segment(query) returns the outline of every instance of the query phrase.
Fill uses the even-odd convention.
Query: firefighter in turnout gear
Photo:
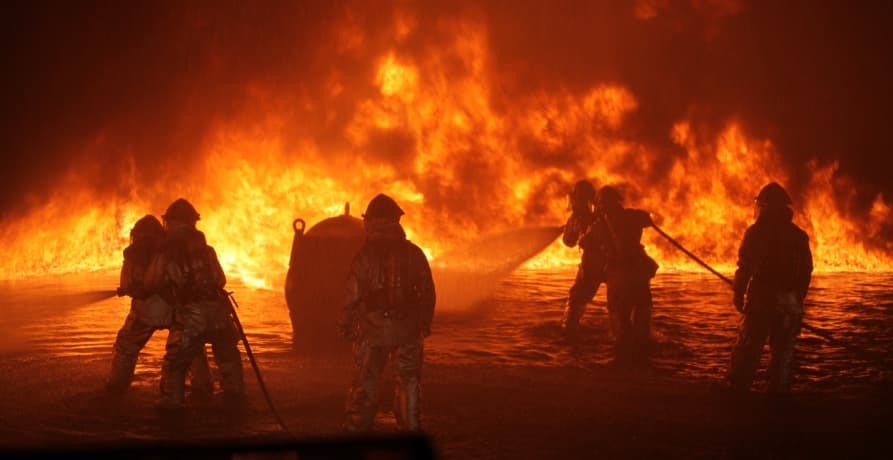
[[[755,200],[756,222],[747,229],[739,250],[738,267],[735,275],[733,303],[738,311],[742,313],[737,340],[733,348],[727,379],[730,389],[736,392],[748,392],[758,366],[764,344],[768,338],[770,349],[768,374],[770,395],[789,395],[792,376],[792,367],[796,338],[799,333],[803,312],[803,304],[811,279],[813,264],[808,238],[805,232],[792,222],[793,212],[790,207],[792,202],[786,191],[774,181],[763,188]]]
[[[150,289],[159,293],[174,306],[174,320],[168,337],[162,370],[161,387],[163,408],[177,408],[182,406],[186,371],[191,360],[204,349],[206,342],[211,344],[215,362],[220,372],[222,389],[227,400],[240,400],[244,393],[241,357],[237,345],[239,336],[224,289],[226,279],[214,249],[206,243],[204,234],[194,227],[200,216],[189,202],[181,198],[172,203],[163,216],[167,232],[165,241],[147,271],[145,284]]]
[[[575,185],[570,197],[570,209],[572,213],[564,227],[562,238],[563,243],[569,247],[577,246],[583,251],[574,283],[570,289],[567,304],[561,324],[562,328],[568,336],[574,337],[578,330],[580,321],[588,304],[594,297],[601,283],[605,281],[605,252],[602,247],[597,246],[592,237],[591,227],[595,219],[594,207],[595,201],[595,190],[592,184],[586,180],[580,180]]]
[[[351,431],[371,430],[377,410],[379,380],[387,361],[391,360],[396,376],[396,392],[394,402],[394,414],[401,429],[415,431],[420,429],[421,371],[423,360],[423,339],[430,334],[435,304],[435,290],[429,265],[423,250],[407,240],[399,219],[404,213],[392,199],[380,193],[369,204],[363,217],[367,240],[353,260],[347,284],[346,295],[339,326],[342,337],[355,341],[356,373],[347,396],[345,429]]]
[[[138,355],[155,331],[169,328],[173,320],[173,308],[156,293],[147,290],[143,283],[146,270],[164,240],[165,233],[161,223],[153,215],[146,215],[137,221],[131,231],[131,243],[124,251],[124,261],[121,272],[118,293],[120,297],[126,295],[132,298],[130,311],[115,340],[110,374],[106,384],[106,390],[117,393],[127,390],[131,384]],[[213,390],[206,356],[204,352],[196,354],[191,370],[191,390],[193,395],[209,395]]]
[[[599,190],[596,200],[595,221],[592,225],[593,246],[604,248],[606,260],[605,265],[607,292],[607,303],[612,331],[616,341],[616,355],[619,360],[646,357],[651,343],[650,326],[652,303],[650,280],[655,276],[658,265],[645,251],[640,241],[643,229],[653,225],[650,215],[644,210],[623,208],[621,194],[614,187],[606,186]]]

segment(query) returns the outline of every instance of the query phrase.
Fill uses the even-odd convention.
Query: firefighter
[[[622,207],[622,197],[616,189],[610,186],[600,188],[596,198],[595,220],[591,229],[593,245],[604,248],[606,260],[605,265],[605,277],[607,288],[607,303],[612,331],[616,341],[616,354],[618,361],[646,357],[651,343],[650,326],[652,303],[650,281],[655,275],[659,265],[647,255],[640,241],[643,229],[654,225],[647,211]]]
[[[569,247],[578,246],[582,252],[581,259],[574,283],[570,289],[567,304],[561,323],[562,328],[569,337],[575,337],[579,328],[579,323],[588,303],[593,299],[600,285],[605,279],[605,253],[602,247],[598,246],[592,237],[591,226],[595,219],[594,207],[595,199],[595,190],[592,184],[586,180],[580,180],[575,185],[570,197],[570,209],[572,213],[563,229],[562,242]]]
[[[189,363],[207,342],[211,344],[215,362],[220,372],[222,388],[225,400],[235,402],[241,400],[244,393],[242,364],[237,344],[239,336],[224,289],[226,279],[214,249],[206,243],[205,235],[194,227],[200,216],[189,202],[181,198],[171,203],[163,217],[167,234],[165,241],[147,271],[145,284],[148,288],[159,293],[174,306],[174,319],[167,341],[161,377],[162,409],[176,409],[182,407],[186,372]]]
[[[803,312],[803,302],[809,286],[813,267],[811,252],[807,234],[792,222],[791,198],[782,186],[774,182],[762,188],[755,200],[755,223],[747,229],[739,250],[738,265],[734,280],[733,304],[742,315],[739,326],[738,336],[733,348],[727,378],[729,389],[736,393],[748,392],[760,361],[764,344],[768,338],[770,349],[768,375],[770,396],[785,396],[789,394],[796,337],[799,333]]]
[[[143,280],[147,267],[163,241],[165,234],[161,223],[153,215],[146,215],[136,222],[130,233],[131,244],[124,250],[124,262],[122,266],[118,296],[131,296],[131,308],[124,324],[119,331],[114,345],[111,370],[105,389],[112,393],[121,393],[130,387],[139,353],[156,330],[169,328],[173,319],[173,308],[158,295],[146,289]],[[191,394],[207,396],[213,391],[206,355],[203,351],[195,356],[191,371]]]
[[[399,219],[404,213],[394,200],[381,193],[371,200],[363,217],[367,240],[353,260],[347,282],[346,295],[339,326],[341,337],[355,341],[356,373],[347,397],[345,429],[349,431],[363,431],[371,429],[377,410],[378,384],[387,360],[391,360],[396,376],[396,392],[394,402],[394,414],[401,429],[411,431],[420,430],[421,371],[423,360],[423,340],[430,335],[435,303],[435,289],[429,265],[423,250],[407,240]]]

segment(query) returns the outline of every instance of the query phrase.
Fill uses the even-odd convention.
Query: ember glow
[[[893,242],[883,238],[891,223],[891,197],[873,193],[869,212],[860,212],[854,203],[864,190],[835,163],[814,161],[796,166],[784,160],[772,137],[750,134],[748,119],[729,118],[713,130],[688,117],[679,118],[664,134],[674,153],[630,133],[629,118],[653,104],[619,78],[564,85],[558,81],[506,101],[504,81],[523,79],[524,75],[506,75],[494,58],[486,15],[473,9],[434,20],[421,18],[409,7],[396,7],[384,27],[368,27],[347,8],[336,16],[307,66],[314,79],[248,79],[239,86],[240,109],[214,120],[193,151],[158,152],[161,170],[148,178],[140,167],[143,155],[127,146],[111,146],[102,130],[78,147],[80,158],[91,158],[93,150],[120,151],[116,178],[85,171],[77,162],[55,180],[49,193],[0,222],[4,257],[0,264],[0,280],[117,267],[132,224],[145,213],[161,214],[167,203],[180,196],[189,198],[203,215],[199,225],[218,252],[228,274],[256,287],[278,288],[288,265],[294,217],[311,223],[342,213],[348,201],[358,216],[369,199],[381,190],[392,195],[406,211],[404,222],[410,237],[434,257],[486,233],[531,225],[561,225],[567,217],[567,191],[578,178],[622,186],[627,205],[651,211],[658,225],[708,262],[730,271],[743,230],[753,219],[753,196],[769,180],[789,184],[806,175],[809,183],[794,189],[796,222],[808,231],[819,271],[893,271]],[[698,269],[652,232],[646,232],[646,246],[665,271]],[[576,264],[580,254],[557,243],[527,264],[532,267],[549,268]],[[663,2],[642,2],[628,14],[635,20],[653,21]]]

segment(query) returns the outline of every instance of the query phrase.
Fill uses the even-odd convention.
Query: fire
[[[394,55],[388,55],[380,66],[376,81],[379,85],[382,95],[387,96],[394,96],[398,97],[402,100],[409,102],[413,100],[418,77],[416,70],[412,67],[401,65],[395,61]]]
[[[811,181],[802,224],[808,228],[812,241],[814,257],[821,261],[821,269],[840,271],[867,270],[875,271],[890,270],[891,262],[889,255],[893,244],[881,236],[882,225],[891,222],[890,207],[880,194],[875,198],[867,222],[856,222],[841,214],[838,204],[840,200],[834,195],[844,193],[849,201],[853,199],[857,189],[850,179],[838,175],[838,167],[837,163],[822,167],[812,163],[808,167],[811,172]],[[864,244],[854,244],[857,240]],[[875,242],[874,247],[868,245]]]
[[[626,119],[647,103],[620,82],[601,82],[585,88],[552,87],[505,104],[497,103],[500,85],[489,60],[487,30],[476,20],[439,22],[437,33],[451,36],[448,46],[431,47],[420,53],[405,53],[400,46],[417,32],[418,20],[403,12],[394,21],[391,48],[375,49],[361,27],[347,20],[336,28],[330,54],[371,63],[372,71],[353,79],[336,66],[316,95],[303,89],[280,100],[275,90],[254,82],[245,86],[250,102],[244,114],[221,122],[206,138],[186,180],[177,174],[136,181],[132,175],[112,180],[121,191],[110,194],[84,182],[75,168],[46,202],[33,204],[27,213],[0,223],[5,258],[0,263],[0,279],[118,267],[131,225],[145,213],[161,214],[168,203],[181,195],[190,199],[202,215],[199,225],[219,254],[227,273],[255,287],[278,288],[288,266],[293,218],[300,217],[311,223],[342,213],[348,200],[356,211],[378,192],[390,193],[407,211],[404,222],[410,237],[434,257],[484,233],[528,225],[561,225],[567,217],[567,193],[574,180],[587,177],[599,184],[621,185],[628,205],[652,211],[658,225],[711,264],[731,271],[741,236],[753,219],[753,196],[769,180],[788,184],[794,175],[785,166],[771,139],[749,137],[744,120],[730,121],[718,135],[705,133],[686,119],[679,120],[668,135],[680,152],[669,156],[625,134]],[[812,164],[807,192],[795,198],[796,221],[809,232],[818,270],[893,270],[893,246],[881,234],[891,219],[891,202],[877,195],[865,219],[840,204],[857,189],[834,165]],[[699,270],[653,232],[646,232],[645,246],[665,270]],[[576,264],[580,254],[556,243],[527,264],[538,269]],[[317,142],[314,130],[332,130],[338,119],[345,121],[334,142]],[[640,15],[655,15],[650,2],[640,2]]]

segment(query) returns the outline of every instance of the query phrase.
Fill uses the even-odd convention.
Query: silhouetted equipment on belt
[[[350,356],[350,345],[338,340],[335,327],[342,304],[348,272],[353,259],[365,240],[364,226],[361,220],[349,214],[349,204],[345,204],[344,215],[323,220],[305,232],[305,221],[297,218],[292,225],[295,231],[285,287],[285,293],[293,329],[294,346],[298,350],[311,353],[340,354],[346,357]]]
[[[656,225],[652,224],[654,230],[670,242],[674,246],[689,257],[694,261],[715,275],[730,286],[734,285],[733,281],[717,271],[685,248]],[[824,339],[833,345],[845,348],[849,348],[846,344],[837,340],[828,332],[823,329],[803,323],[801,323],[801,327]]]
[[[239,334],[245,348],[246,354],[257,378],[259,386],[272,413],[277,422],[283,429],[286,433],[291,434],[287,426],[275,407],[270,396],[262,376],[258,365],[236,311],[238,308],[238,304],[232,292],[226,292],[226,298],[230,305],[231,312],[234,322],[238,329]]]

